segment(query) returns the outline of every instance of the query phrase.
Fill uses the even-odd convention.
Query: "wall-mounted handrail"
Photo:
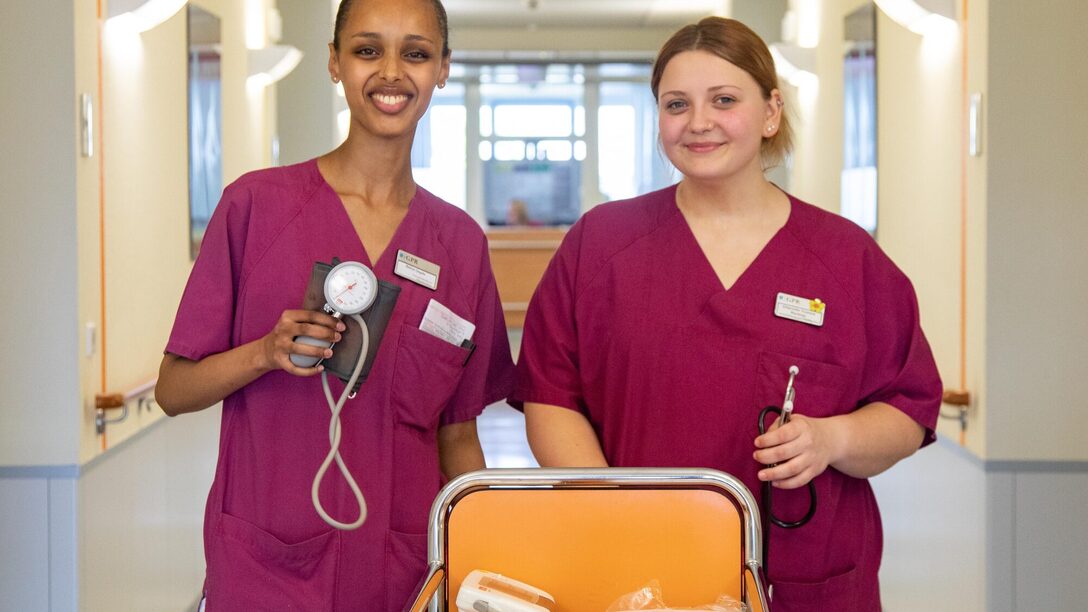
[[[95,429],[97,435],[104,435],[107,425],[119,423],[128,418],[129,406],[133,401],[137,401],[137,413],[146,408],[150,410],[154,402],[154,392],[158,378],[154,378],[134,388],[123,394],[110,394],[102,393],[96,395],[95,402],[96,413],[95,420]],[[106,410],[122,410],[118,416],[111,418],[106,418]]]

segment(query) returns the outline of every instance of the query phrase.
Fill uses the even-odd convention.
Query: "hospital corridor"
[[[633,610],[1003,612],[1088,610],[1088,527],[1079,519],[1088,504],[1088,245],[1088,69],[1088,2],[1064,0],[4,0],[0,9],[0,199],[0,293],[6,344],[0,355],[0,612],[198,612],[225,610],[628,612]]]

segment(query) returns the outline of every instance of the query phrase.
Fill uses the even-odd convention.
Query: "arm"
[[[532,452],[542,467],[609,467],[596,434],[587,418],[579,412],[556,406],[534,403],[525,403],[525,410],[527,435]]]
[[[155,391],[155,400],[168,416],[204,410],[269,371],[281,369],[298,376],[311,376],[321,371],[323,367],[299,368],[288,359],[291,353],[327,358],[332,355],[332,350],[293,342],[295,336],[306,335],[331,342],[339,340],[344,327],[343,323],[324,313],[306,310],[289,310],[284,312],[271,332],[258,340],[195,361],[170,353],[164,354]]]
[[[891,405],[883,403],[871,403],[848,414],[824,418],[812,418],[796,415],[785,425],[756,438],[754,459],[765,465],[778,463],[777,467],[761,469],[759,473],[760,480],[769,480],[779,487],[787,489],[804,486],[830,466],[852,477],[867,478],[877,475],[913,453],[922,445],[925,429],[906,414]]]
[[[438,430],[438,443],[441,472],[449,481],[459,475],[486,467],[484,457],[478,437],[475,419],[471,420],[442,426]]]

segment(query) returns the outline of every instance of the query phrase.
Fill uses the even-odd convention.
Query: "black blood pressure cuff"
[[[379,280],[377,297],[372,305],[360,315],[367,325],[369,332],[369,345],[363,369],[352,390],[353,394],[367,378],[371,368],[401,289],[395,284]],[[325,371],[336,376],[346,384],[352,375],[362,348],[362,333],[357,322],[353,317],[345,316],[342,320],[346,327],[341,340],[333,346],[333,356],[322,361]],[[325,278],[334,266],[340,263],[340,259],[334,258],[332,263],[315,262],[307,288],[302,307],[309,310],[323,311],[325,305],[324,288]]]

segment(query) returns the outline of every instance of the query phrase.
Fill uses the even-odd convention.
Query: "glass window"
[[[526,137],[567,137],[573,132],[573,110],[569,105],[547,104],[503,104],[494,107],[494,133],[499,136]]]
[[[659,152],[656,105],[647,82],[608,81],[600,84],[599,135],[599,164],[598,189],[609,200],[622,199],[655,190],[675,182],[677,175],[668,159]]]
[[[656,106],[648,87],[650,65],[634,63],[599,64],[590,67],[575,63],[532,64],[454,65],[448,87],[435,92],[431,108],[418,125],[413,151],[413,169],[419,184],[458,206],[472,205],[469,211],[494,225],[566,225],[575,222],[584,209],[583,194],[594,204],[600,201],[627,198],[665,186],[675,180],[670,163],[658,152]],[[598,171],[595,175],[584,175],[583,168],[588,159]],[[475,88],[469,98],[479,101],[466,108],[466,90]],[[597,95],[586,98],[587,88],[596,88]],[[467,134],[470,123],[476,133]],[[591,151],[587,143],[596,143]]]
[[[430,107],[418,125],[412,151],[413,176],[417,183],[440,198],[463,209],[466,202],[466,181],[467,113],[464,104],[464,85],[460,83],[449,83],[446,88],[436,91]]]

